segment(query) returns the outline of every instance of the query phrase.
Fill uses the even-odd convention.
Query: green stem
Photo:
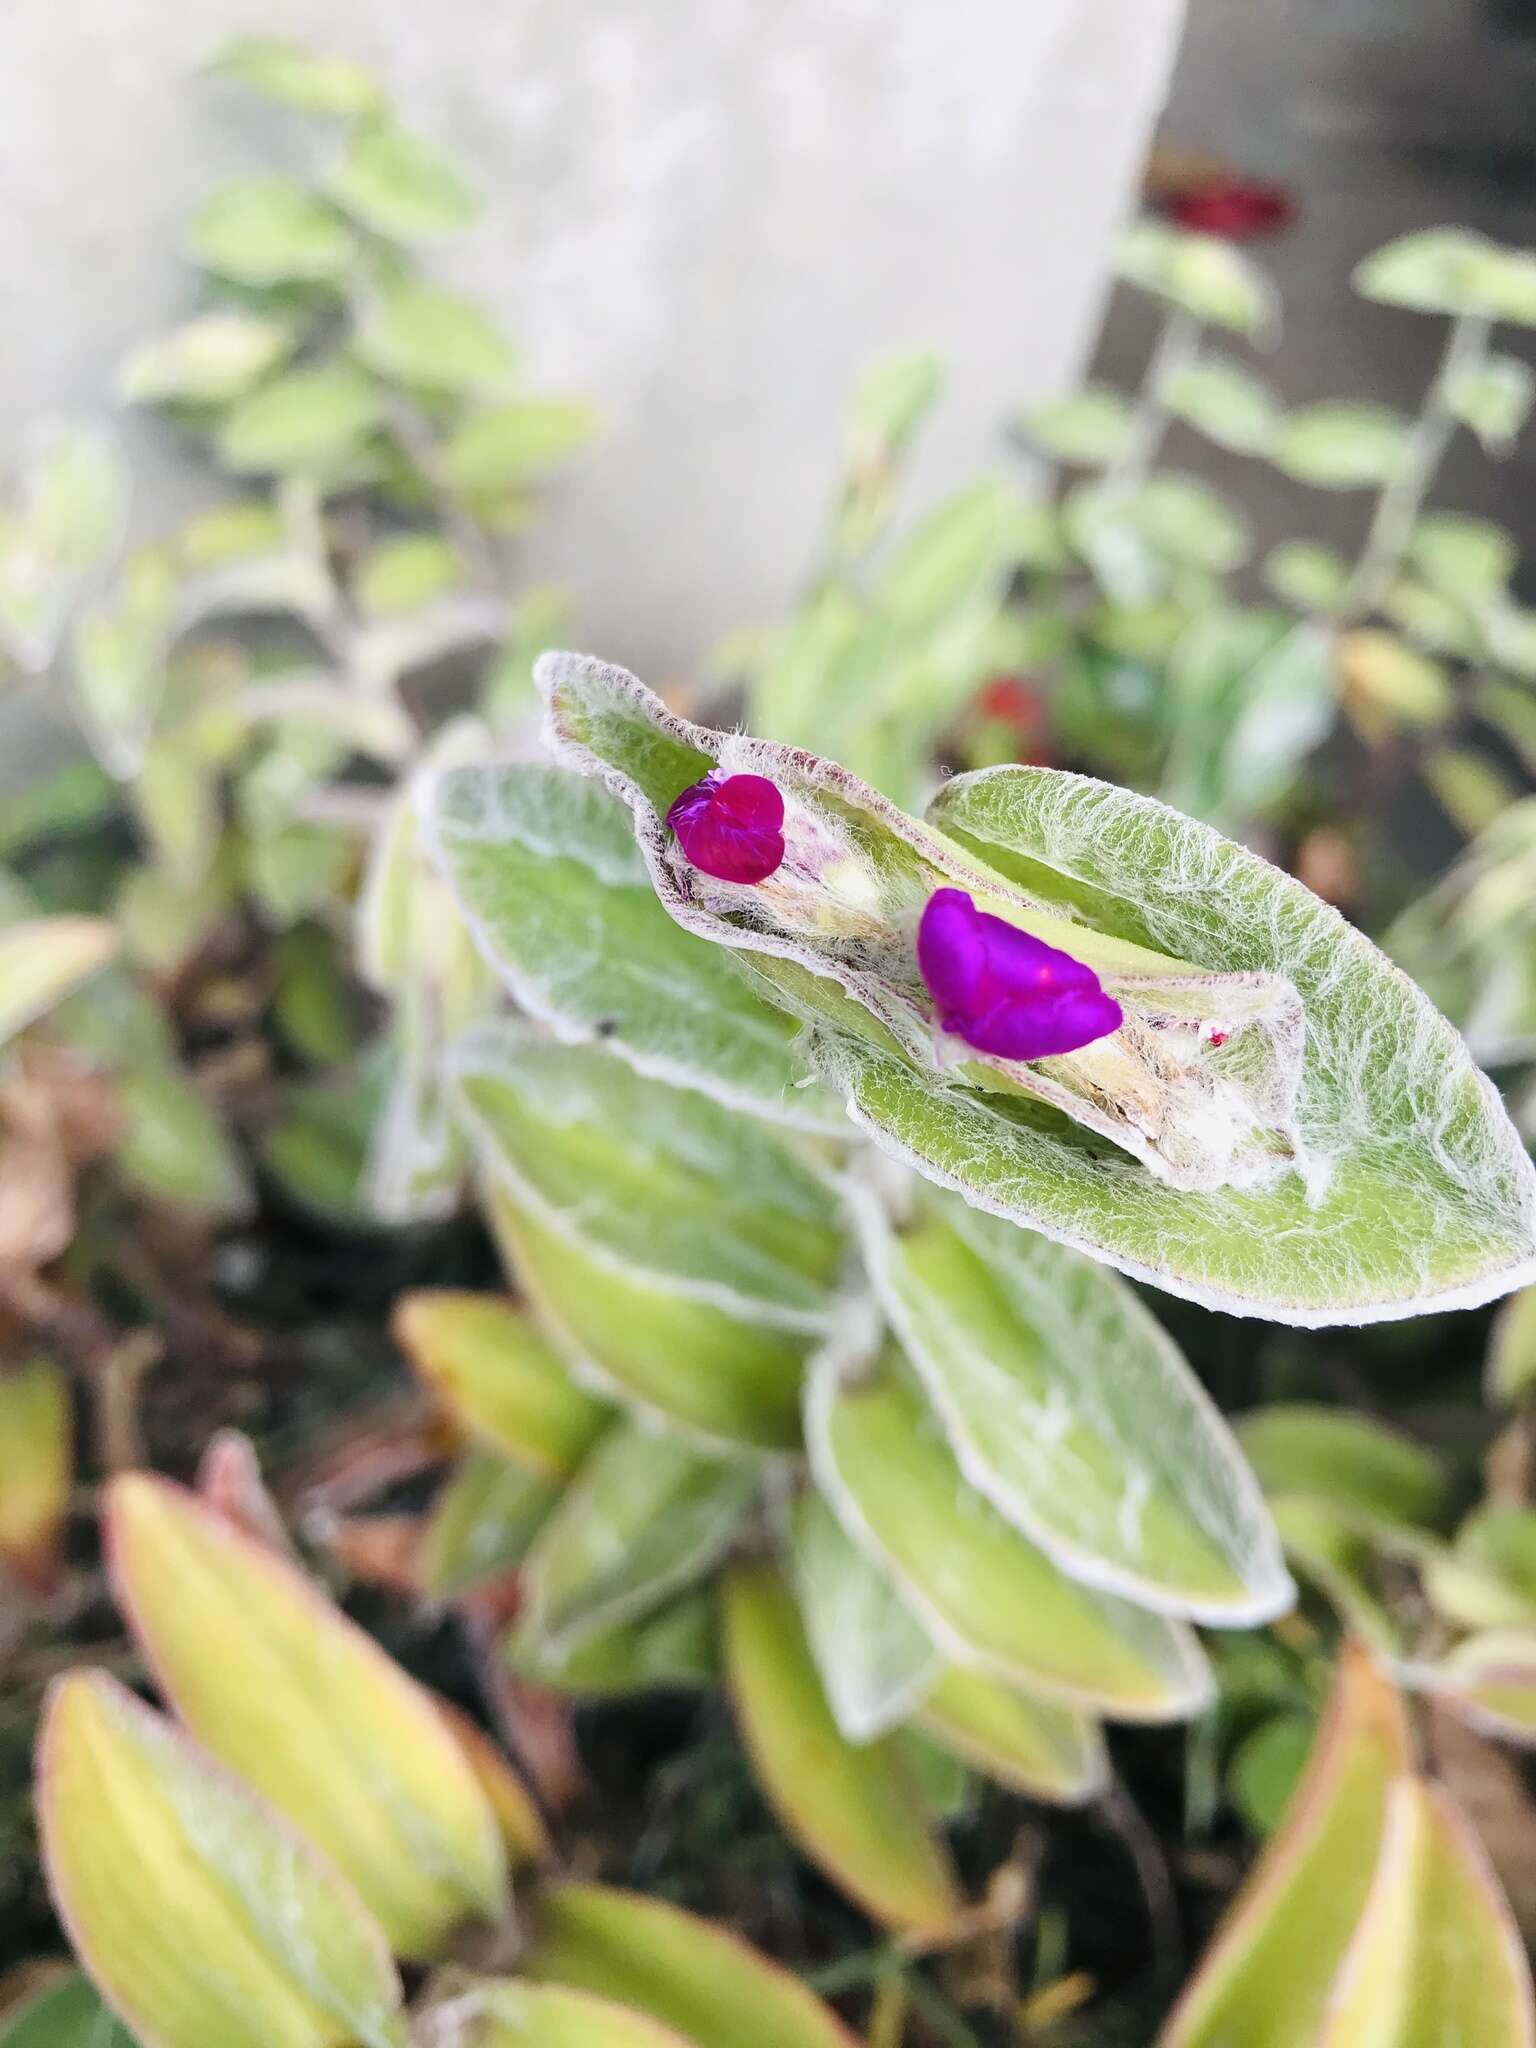
[[[1170,423],[1165,394],[1174,377],[1190,365],[1197,354],[1202,328],[1194,316],[1180,307],[1170,311],[1151,356],[1138,393],[1126,447],[1104,474],[1104,486],[1128,494],[1142,483],[1161,445]]]
[[[1490,331],[1487,319],[1464,315],[1453,319],[1442,358],[1410,433],[1401,465],[1379,496],[1362,551],[1337,611],[1344,620],[1361,618],[1374,610],[1397,572],[1423,503],[1458,423],[1447,402],[1452,380],[1482,360]]]

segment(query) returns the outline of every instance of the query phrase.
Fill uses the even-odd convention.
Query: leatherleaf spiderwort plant
[[[1378,951],[1294,879],[1156,800],[1053,769],[995,768],[950,780],[921,820],[814,754],[688,723],[623,671],[571,654],[540,661],[550,759],[446,766],[423,794],[423,838],[519,1014],[479,1024],[452,1049],[450,1088],[520,1300],[432,1289],[401,1299],[396,1335],[470,1444],[440,1512],[466,1513],[490,1456],[510,1467],[525,1514],[511,1539],[523,1603],[503,1649],[514,1670],[584,1698],[724,1679],[763,1786],[803,1848],[879,1920],[908,1931],[952,1924],[960,1894],[912,1763],[937,1751],[1031,1796],[1071,1804],[1107,1787],[1103,1722],[1181,1720],[1209,1702],[1212,1673],[1193,1626],[1250,1627],[1293,1600],[1274,1520],[1233,1436],[1128,1277],[1228,1312],[1309,1326],[1391,1319],[1502,1296],[1536,1272],[1536,1182],[1513,1127],[1455,1031]],[[797,1760],[811,1741],[826,1765],[811,1785]]]

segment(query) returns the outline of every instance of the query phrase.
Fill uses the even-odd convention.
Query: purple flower
[[[689,861],[706,874],[731,882],[757,884],[773,874],[785,859],[785,843],[782,829],[785,809],[782,793],[769,778],[747,773],[722,776],[714,770],[682,792],[669,808],[666,822],[677,837]]]
[[[917,936],[917,961],[923,979],[936,1004],[942,1028],[981,1052],[1008,1060],[1029,1061],[1073,1051],[1118,1029],[1124,1020],[1120,1005],[1104,993],[1098,977],[1091,968],[1000,918],[978,910],[964,891],[946,887],[935,892],[924,909]]]

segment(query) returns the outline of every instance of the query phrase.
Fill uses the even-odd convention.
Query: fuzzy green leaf
[[[625,1269],[736,1313],[791,1328],[818,1328],[825,1320],[828,1290],[842,1252],[841,1218],[830,1184],[774,1134],[697,1092],[649,1079],[597,1047],[560,1046],[516,1024],[486,1027],[459,1042],[452,1065],[465,1118],[484,1171],[552,1228]]]
[[[598,1443],[536,1538],[523,1565],[520,1631],[556,1652],[649,1611],[704,1576],[727,1549],[758,1487],[751,1465],[710,1460],[676,1440],[627,1424],[616,1424]]]
[[[1069,1575],[1158,1610],[1229,1626],[1268,1618],[1288,1607],[1294,1594],[1259,1489],[1221,1418],[1178,1351],[1128,1286],[1105,1268],[946,1196],[932,1195],[899,1232],[872,1201],[859,1206],[865,1252],[877,1289],[970,1483]]]
[[[437,857],[480,944],[518,1003],[568,1040],[597,1038],[645,1074],[703,1090],[727,1106],[815,1129],[841,1129],[841,1106],[808,1082],[808,1071],[790,1048],[797,1026],[757,994],[730,956],[679,929],[656,900],[622,808],[577,775],[541,764],[453,769],[436,783],[428,823]]]
[[[1062,1704],[1129,1720],[1168,1721],[1193,1711],[1209,1696],[1210,1679],[1197,1643],[1185,1627],[1069,1579],[968,1483],[892,1346],[875,1374],[844,1385],[838,1353],[829,1349],[816,1364],[807,1396],[806,1441],[817,1480],[848,1533],[889,1576],[937,1643],[952,1659]]]

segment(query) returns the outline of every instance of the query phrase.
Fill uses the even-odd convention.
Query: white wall
[[[1001,459],[997,423],[1024,398],[1070,380],[1095,330],[1107,243],[1130,198],[1173,52],[1181,0],[261,0],[5,0],[0,12],[0,459],[9,459],[39,413],[99,409],[120,354],[187,303],[175,238],[189,204],[215,175],[264,164],[274,137],[294,154],[302,131],[193,72],[225,33],[256,27],[328,41],[376,64],[415,123],[457,147],[490,200],[486,222],[445,258],[447,269],[491,298],[516,328],[542,378],[599,396],[610,424],[603,446],[560,493],[536,560],[578,586],[584,642],[663,679],[729,626],[772,611],[792,589],[819,527],[841,403],[854,370],[877,349],[931,343],[953,361],[953,387],[926,459],[923,490]],[[162,519],[180,494],[159,428],[130,424],[146,522]]]

